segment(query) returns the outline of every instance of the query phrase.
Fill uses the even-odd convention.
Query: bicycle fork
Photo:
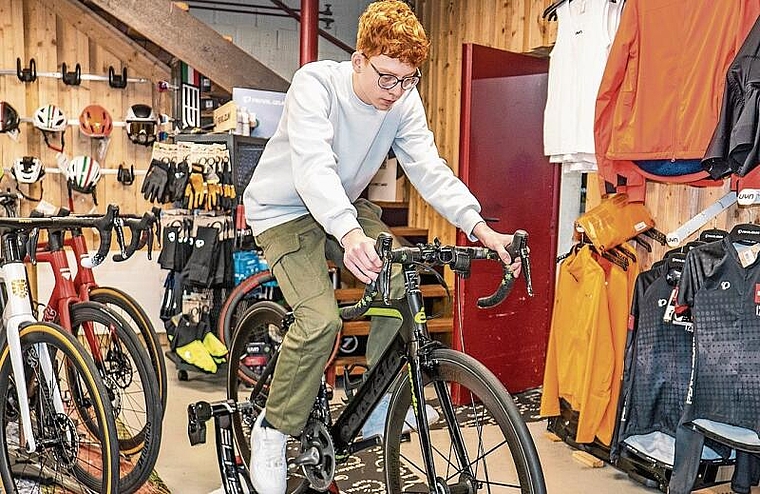
[[[25,440],[28,454],[37,451],[37,445],[32,428],[32,423],[25,380],[22,379],[25,374],[20,335],[20,327],[23,323],[35,320],[30,304],[25,264],[18,262],[10,262],[3,267],[6,292],[8,297],[3,316],[6,329],[7,340],[13,373],[17,381],[15,386],[19,409],[22,419],[22,430]],[[43,375],[50,387],[56,412],[63,413],[64,408],[57,381],[54,377],[53,364],[45,344],[36,344],[35,349]]]

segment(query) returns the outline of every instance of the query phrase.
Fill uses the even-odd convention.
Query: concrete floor
[[[180,382],[172,363],[168,361],[169,393],[168,408],[163,426],[163,437],[161,451],[156,469],[160,476],[174,494],[206,494],[220,487],[213,433],[213,426],[210,422],[206,444],[191,447],[187,438],[186,408],[189,403],[201,400],[213,401],[225,398],[224,383],[222,377],[190,374],[190,381]],[[562,442],[553,443],[543,436],[547,424],[543,421],[529,424],[541,458],[549,493],[575,494],[602,493],[628,494],[655,493],[660,492],[646,488],[630,480],[621,472],[607,465],[602,468],[586,467],[572,459],[571,455],[574,450]]]

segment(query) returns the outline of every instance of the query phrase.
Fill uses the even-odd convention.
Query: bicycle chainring
[[[322,492],[327,491],[332,483],[336,472],[336,463],[334,446],[332,438],[327,428],[324,423],[317,421],[310,420],[305,427],[301,436],[301,454],[311,448],[315,448],[319,454],[319,460],[316,465],[302,465],[303,473],[313,489]]]

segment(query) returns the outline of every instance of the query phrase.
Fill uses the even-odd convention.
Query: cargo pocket
[[[263,249],[268,263],[288,304],[295,309],[300,303],[323,293],[328,293],[332,296],[332,285],[327,274],[324,244],[325,240],[324,234],[316,229],[296,234],[281,235],[269,242],[265,235],[259,236],[257,240]]]

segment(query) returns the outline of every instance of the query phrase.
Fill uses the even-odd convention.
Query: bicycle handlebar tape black
[[[476,301],[479,308],[490,308],[499,304],[508,296],[512,289],[515,281],[514,275],[510,267],[505,265],[502,279],[500,284],[495,293],[489,296],[480,298]]]
[[[340,317],[345,320],[350,320],[355,319],[363,315],[369,308],[372,301],[377,294],[377,287],[376,289],[377,279],[366,285],[364,293],[361,299],[355,304],[348,307],[344,307],[340,309]]]

